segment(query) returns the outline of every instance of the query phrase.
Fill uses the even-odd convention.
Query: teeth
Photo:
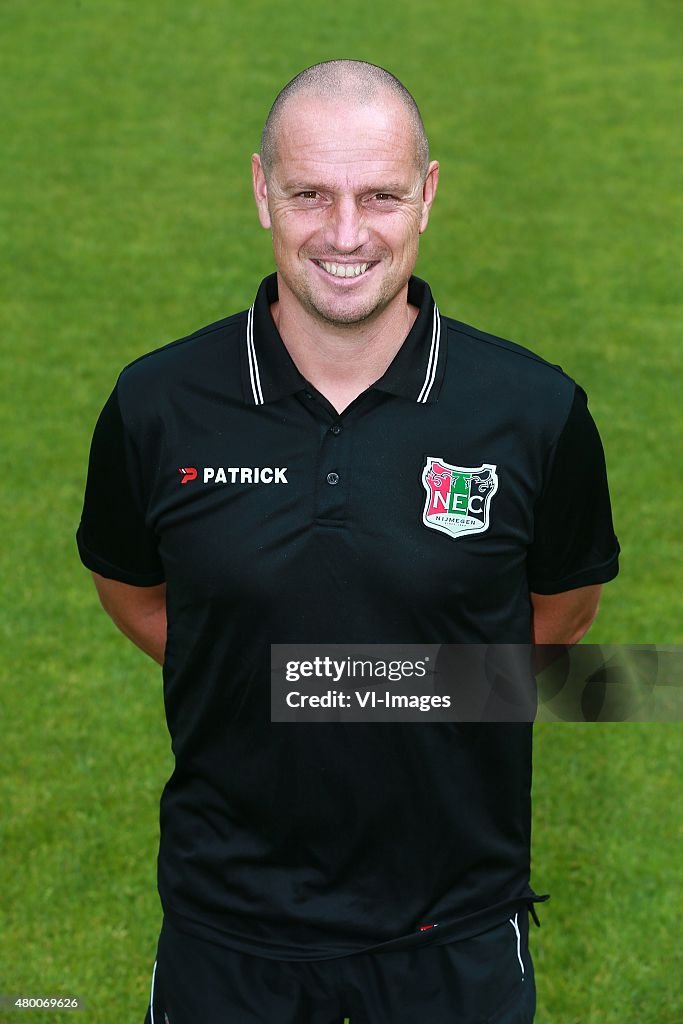
[[[339,264],[322,261],[318,261],[320,265],[329,273],[334,276],[343,277],[356,277],[366,272],[371,263],[354,264],[356,265],[346,264]]]

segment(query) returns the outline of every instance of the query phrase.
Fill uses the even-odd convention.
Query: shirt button
[[[330,427],[330,432],[334,435],[339,435],[342,431],[342,427],[338,424],[334,424],[334,425]]]
[[[339,481],[339,475],[335,472],[329,472],[326,477],[328,484],[332,485],[336,485]]]
[[[305,397],[308,399],[313,399],[314,396],[313,395],[310,391],[306,391],[305,393]]]

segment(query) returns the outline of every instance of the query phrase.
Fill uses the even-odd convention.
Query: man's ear
[[[253,190],[260,224],[265,229],[270,230],[271,226],[271,221],[268,207],[267,194],[267,187],[265,175],[259,154],[252,154],[252,172]]]
[[[427,226],[432,205],[436,194],[439,175],[439,163],[433,160],[429,165],[429,169],[423,187],[422,198],[423,202],[419,233],[423,233]]]

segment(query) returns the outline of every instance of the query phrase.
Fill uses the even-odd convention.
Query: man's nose
[[[353,197],[345,197],[339,199],[334,205],[331,215],[329,229],[329,241],[337,251],[351,253],[367,242],[369,238],[369,234],[362,211]]]

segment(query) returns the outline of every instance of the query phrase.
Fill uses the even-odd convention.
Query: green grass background
[[[77,994],[87,1001],[89,1024],[142,1021],[159,922],[155,882],[158,797],[171,765],[157,670],[120,638],[102,614],[74,547],[91,429],[120,368],[134,356],[250,304],[258,281],[271,267],[268,235],[257,228],[247,169],[268,106],[283,83],[307,64],[337,56],[364,58],[391,68],[416,94],[442,171],[441,188],[418,265],[446,313],[536,348],[585,386],[607,450],[617,529],[623,546],[622,573],[607,589],[591,640],[615,643],[682,643],[681,532],[683,429],[681,330],[683,12],[679,0],[393,2],[377,9],[357,0],[327,7],[256,0],[248,3],[3,0],[0,160],[2,453],[0,840],[0,993]],[[554,894],[532,939],[539,977],[539,1024],[672,1024],[683,1021],[681,935],[683,840],[680,725],[544,725],[537,728],[533,876],[536,889]]]

